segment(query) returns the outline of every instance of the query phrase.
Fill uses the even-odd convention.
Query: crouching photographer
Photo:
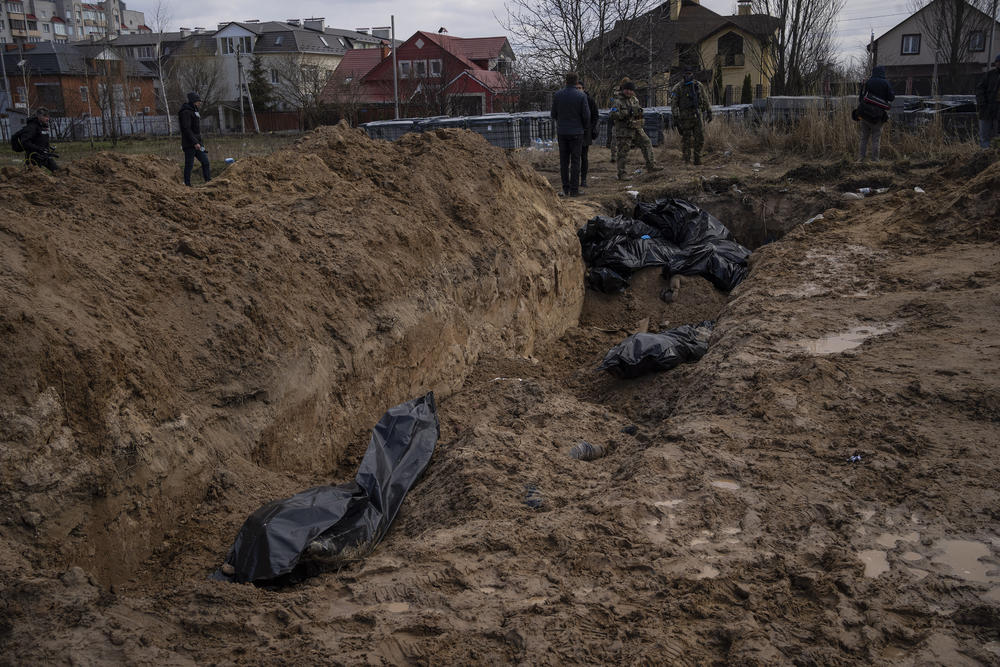
[[[34,165],[44,167],[53,172],[57,171],[59,168],[54,158],[59,156],[51,148],[49,129],[50,113],[45,107],[37,109],[36,114],[28,119],[24,128],[18,134],[20,145],[25,153],[25,161]]]

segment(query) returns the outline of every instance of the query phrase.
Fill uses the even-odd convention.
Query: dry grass
[[[708,125],[706,132],[706,150],[750,154],[767,154],[783,157],[853,159],[857,154],[859,143],[859,124],[851,120],[848,107],[830,111],[818,110],[807,111],[795,124],[752,125],[720,118]],[[976,150],[976,143],[973,137],[955,136],[947,132],[939,117],[918,129],[903,128],[891,122],[884,127],[881,140],[881,156],[886,159],[939,158]],[[680,138],[676,131],[668,131],[665,138],[665,146],[679,148]]]

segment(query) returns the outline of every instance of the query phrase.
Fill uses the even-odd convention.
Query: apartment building
[[[83,3],[70,0],[0,0],[0,45],[49,42],[61,43],[126,34],[138,34],[152,31],[146,26],[143,12],[126,9],[125,3],[120,0],[107,0],[97,3]]]

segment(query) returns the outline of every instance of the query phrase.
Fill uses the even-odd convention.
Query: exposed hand
[[[197,143],[194,146],[195,149],[200,151],[202,148],[201,144]]]

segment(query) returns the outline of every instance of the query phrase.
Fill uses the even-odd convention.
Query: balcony
[[[741,53],[719,53],[716,57],[716,62],[723,67],[745,67],[745,54]]]

